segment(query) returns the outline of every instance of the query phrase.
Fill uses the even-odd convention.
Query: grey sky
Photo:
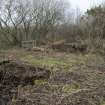
[[[92,6],[97,5],[103,2],[105,2],[105,0],[69,0],[70,3],[73,8],[80,8],[80,10],[84,12],[89,8]]]

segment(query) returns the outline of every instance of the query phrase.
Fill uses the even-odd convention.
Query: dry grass
[[[45,79],[34,80],[34,85],[25,84],[27,85],[21,87],[21,83],[17,88],[18,88],[18,94],[16,97],[12,97],[12,100],[9,105],[30,105],[34,104],[45,105],[62,105],[66,104],[79,105],[85,105],[83,104],[90,105],[104,105],[105,99],[105,85],[105,65],[104,58],[101,56],[97,54],[90,54],[92,53],[86,54],[77,54],[79,55],[68,53],[54,52],[54,51],[49,53],[39,52],[29,51],[22,49],[14,49],[10,50],[1,51],[1,55],[3,55],[3,54],[7,57],[13,56],[12,60],[13,58],[17,59],[23,62],[27,62],[29,64],[40,67],[49,69],[51,73],[50,77],[48,79],[44,80]]]

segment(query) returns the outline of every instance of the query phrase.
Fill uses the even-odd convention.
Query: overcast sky
[[[105,2],[105,0],[69,0],[72,7],[75,8],[80,8],[81,11],[84,12],[89,8],[92,6],[100,4],[100,3]]]

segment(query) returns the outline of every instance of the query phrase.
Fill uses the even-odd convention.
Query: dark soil
[[[8,61],[4,62],[4,60],[0,65],[0,105],[5,105],[11,100],[14,95],[17,95],[17,87],[20,85],[24,86],[29,85],[34,85],[34,80],[42,79],[46,79],[45,80],[49,78],[50,76],[50,71],[43,68],[30,66],[31,65],[21,64],[20,64],[16,62],[10,61],[6,62]]]

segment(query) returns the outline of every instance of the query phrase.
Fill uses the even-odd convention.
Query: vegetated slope
[[[16,62],[11,62],[0,65],[0,93],[1,97],[0,99],[0,103],[6,103],[6,105],[104,105],[105,103],[105,66],[104,62],[101,57],[89,54],[87,55],[78,55],[72,54],[68,55],[58,56],[54,58],[55,54],[54,55],[47,56],[49,55],[42,55],[45,57],[39,57],[40,59],[40,65],[42,64],[43,65],[43,61],[47,61],[44,64],[48,65],[45,67],[42,66],[40,68],[37,64],[38,56],[32,55],[30,57],[30,53],[26,58],[25,55],[23,60],[27,61],[28,59],[28,62],[34,64],[34,66],[25,64],[21,64]],[[48,67],[51,66],[47,71],[46,67]],[[60,59],[61,61],[63,63],[60,63]],[[65,66],[64,68],[61,66]],[[53,58],[50,57],[53,56]],[[53,63],[53,65],[50,64]]]

